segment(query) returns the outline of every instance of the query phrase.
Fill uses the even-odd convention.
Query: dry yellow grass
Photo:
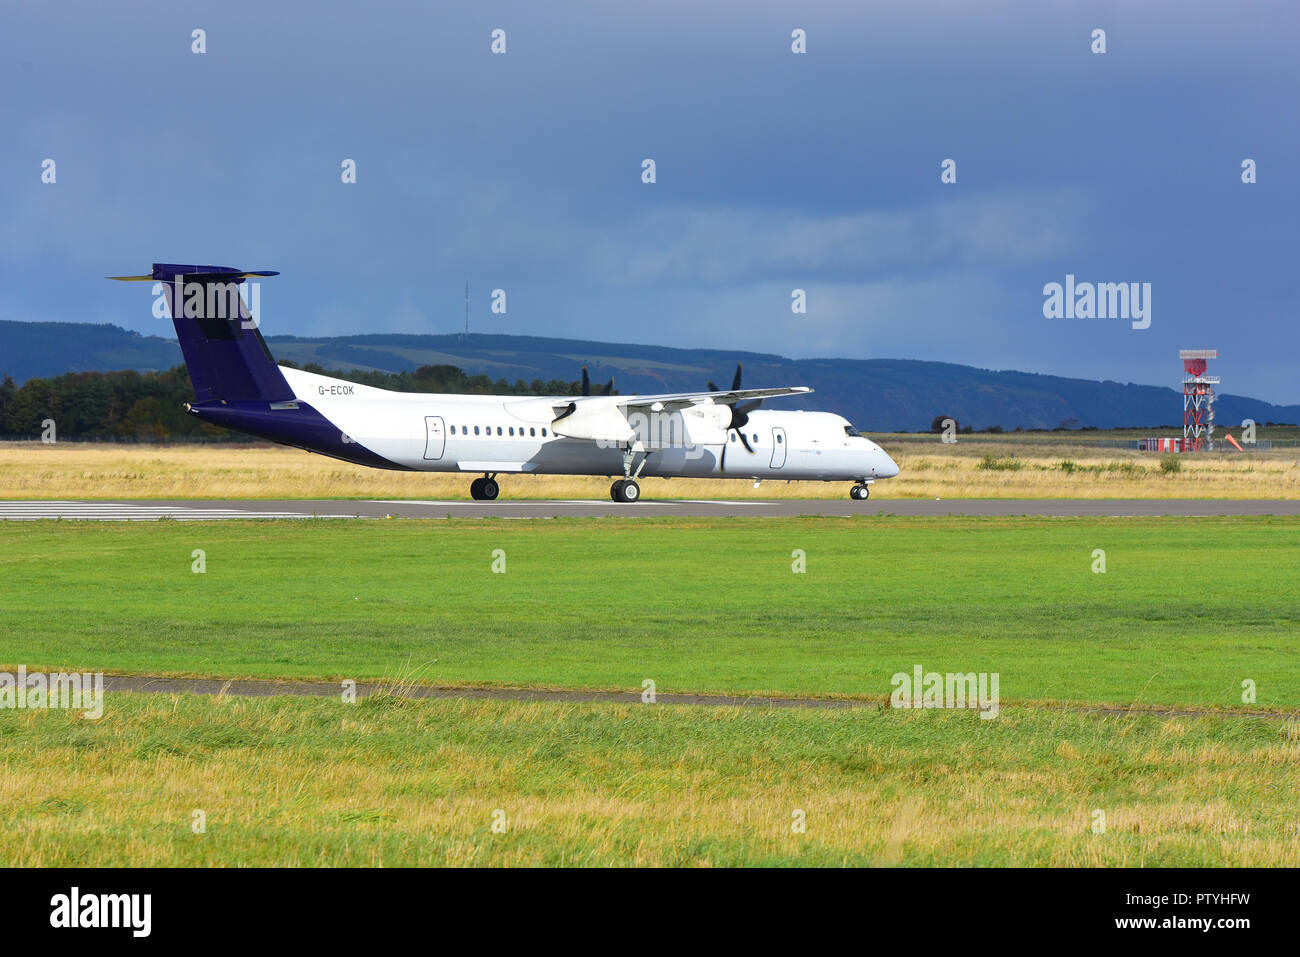
[[[268,445],[186,445],[164,446],[76,443],[0,442],[0,499],[467,498],[470,475],[396,472],[371,469],[288,448]],[[874,498],[1300,498],[1300,452],[1289,450],[1265,454],[1209,454],[1180,456],[1181,473],[1162,474],[1158,455],[1092,447],[965,439],[954,445],[911,439],[893,442],[886,436],[879,440],[901,465],[901,476],[875,484]],[[766,481],[756,490],[748,480],[645,479],[642,483],[645,498],[846,498],[848,483]],[[606,498],[610,482],[603,477],[503,476],[503,497],[537,499]],[[1018,463],[1019,468],[981,468],[983,458],[990,455],[1000,464]],[[1061,466],[1068,459],[1074,471]]]
[[[879,492],[891,498],[941,497],[948,498],[1149,498],[1300,499],[1300,449],[1265,453],[1207,453],[1176,456],[1181,469],[1176,475],[1162,472],[1160,455],[1123,449],[1100,448],[1083,442],[1074,446],[1025,440],[1016,442],[964,439],[953,445],[912,440],[891,446],[887,437],[880,442],[900,464],[900,477],[876,485],[873,494]],[[990,455],[996,468],[980,467]]]
[[[732,865],[761,864],[983,866],[1294,866],[1300,857],[1296,819],[1297,745],[1273,724],[1188,719],[1164,736],[1161,719],[1021,711],[986,723],[969,714],[813,711],[452,701],[343,703],[324,699],[242,699],[118,694],[98,722],[65,712],[12,712],[0,740],[0,864],[30,866]],[[1105,812],[1105,831],[1095,833],[1096,808]],[[24,760],[39,745],[42,760]]]

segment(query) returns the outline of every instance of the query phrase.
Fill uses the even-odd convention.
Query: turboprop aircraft
[[[618,476],[609,493],[616,502],[633,503],[640,499],[639,479],[644,476],[851,481],[850,498],[866,500],[874,480],[896,476],[899,468],[888,454],[839,415],[806,411],[757,411],[765,399],[811,393],[806,386],[742,390],[740,366],[730,389],[656,395],[589,394],[551,397],[395,393],[276,364],[238,288],[247,279],[279,275],[274,271],[247,271],[211,265],[154,264],[150,275],[108,278],[126,281],[153,281],[153,293],[167,303],[195,392],[185,411],[215,425],[357,464],[387,469],[478,474],[469,487],[473,499],[494,500],[501,491],[496,476],[515,473]]]

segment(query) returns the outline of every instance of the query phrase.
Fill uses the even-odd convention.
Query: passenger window
[[[547,435],[547,430],[543,427],[541,431],[542,437],[546,437]]]
[[[500,436],[504,433],[502,427],[497,426],[497,435]]]
[[[732,433],[730,436],[730,440],[733,444],[737,441],[736,433]]]
[[[475,425],[474,430],[474,434],[479,436],[480,432],[480,427]]]
[[[753,443],[756,444],[759,442],[759,438],[758,434],[753,434],[752,439]]]
[[[529,432],[529,433],[531,437],[535,437],[536,435],[536,431],[535,427],[530,427]]]
[[[777,444],[782,444],[783,442],[783,438],[779,433],[776,437]]]
[[[509,430],[509,434],[510,436],[514,436],[514,427],[510,427]]]
[[[452,425],[450,428],[450,433],[454,435],[455,433],[456,435],[456,426]]]

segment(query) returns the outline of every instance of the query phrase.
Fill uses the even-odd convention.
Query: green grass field
[[[366,699],[356,704],[305,698],[254,699],[114,694],[97,722],[66,712],[10,712],[0,719],[0,864],[30,866],[139,865],[660,865],[813,864],[828,865],[1277,866],[1300,862],[1300,743],[1295,726],[1271,719],[1107,717],[1034,710],[1006,711],[994,722],[967,712],[707,708]]]
[[[651,678],[660,690],[885,698],[893,673],[925,670],[999,673],[1002,702],[1054,701],[1295,709],[1300,703],[1300,521],[1293,519],[858,519],[757,520],[329,521],[113,524],[0,523],[0,666],[152,674],[365,679],[400,675],[427,682],[633,690]],[[1242,682],[1254,681],[1258,702],[1242,704]],[[1093,574],[1094,549],[1105,549],[1106,573]],[[806,554],[806,573],[791,572],[795,549]],[[206,573],[191,572],[195,549],[205,552]],[[504,553],[505,573],[492,572],[497,549]]]
[[[111,693],[98,721],[74,711],[0,710],[0,863],[12,865],[792,864],[917,865],[1294,865],[1300,861],[1300,678],[1295,664],[1300,650],[1300,519],[907,519],[865,516],[853,519],[623,519],[159,523],[0,523],[0,668],[226,676],[381,679],[435,683],[636,690],[650,677],[660,690],[849,696],[879,703],[855,709],[777,709],[364,698],[359,703],[291,696],[267,699]],[[924,670],[999,673],[1002,710],[994,721],[967,710],[908,711],[885,708],[892,673]],[[1225,713],[1207,716],[1106,715],[1017,705],[1044,702],[1211,706]],[[1242,681],[1255,682],[1257,702],[1242,702]],[[1105,549],[1106,573],[1094,574],[1094,549]],[[799,549],[807,571],[791,570]]]

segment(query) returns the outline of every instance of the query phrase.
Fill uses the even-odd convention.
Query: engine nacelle
[[[619,397],[601,398],[572,403],[552,420],[552,427],[557,435],[593,440],[603,446],[623,447],[628,445],[645,450],[658,450],[723,445],[727,440],[727,432],[735,418],[734,410],[727,405],[700,403],[679,411],[657,411],[646,407],[626,409],[618,407]]]
[[[729,407],[706,404],[691,407],[681,411],[655,411],[643,409],[629,410],[627,417],[628,424],[635,433],[640,447],[650,450],[659,450],[721,444],[726,441],[726,429],[732,418]]]
[[[721,445],[727,442],[727,431],[732,424],[733,412],[731,406],[708,403],[695,405],[681,412],[686,438],[685,445],[696,446]]]

